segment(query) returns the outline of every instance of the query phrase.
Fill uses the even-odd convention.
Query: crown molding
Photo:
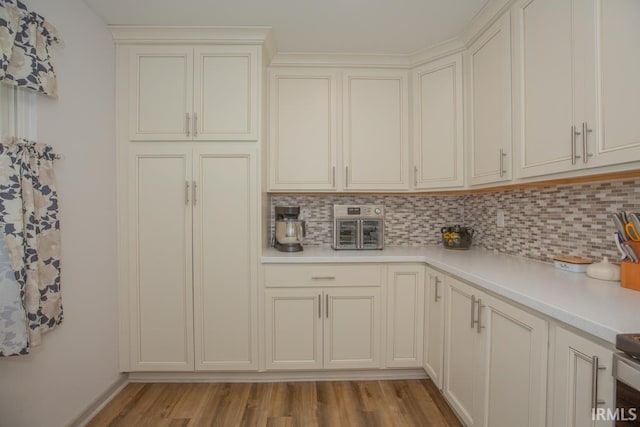
[[[107,26],[111,32],[115,44],[151,43],[207,43],[264,45],[273,52],[275,51],[271,27],[261,26],[253,26],[249,27],[233,26],[146,26],[111,25]]]
[[[290,67],[294,66],[317,67],[339,67],[392,68],[407,69],[411,67],[409,55],[397,54],[399,55],[337,53],[277,53],[273,58],[270,67]]]
[[[444,57],[464,51],[466,47],[464,42],[460,38],[456,37],[428,48],[417,51],[409,55],[409,61],[412,67],[420,66],[420,65],[440,59]]]
[[[489,0],[488,2],[463,30],[460,37],[466,47],[468,47],[475,42],[477,38],[500,18],[504,13],[508,11],[515,1],[516,0]]]

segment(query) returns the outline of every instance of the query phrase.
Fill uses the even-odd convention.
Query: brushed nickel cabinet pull
[[[587,122],[583,122],[582,124],[582,128],[583,150],[583,160],[584,164],[588,164],[589,158],[593,156],[593,154],[589,154],[588,149],[588,134],[592,132],[592,129],[588,129]]]
[[[327,293],[325,296],[325,304],[326,314],[326,318],[329,318],[329,296]]]
[[[598,406],[606,403],[604,400],[598,399],[598,374],[599,370],[603,370],[607,367],[599,365],[599,360],[598,356],[592,356],[592,379],[591,396],[592,410],[595,411]]]
[[[187,181],[185,181],[185,205],[188,205],[189,203],[189,182]]]
[[[414,166],[414,187],[417,187],[418,183],[418,167],[416,166]]]
[[[476,325],[477,329],[476,330],[479,335],[481,333],[481,329],[485,328],[485,327],[481,325],[481,308],[485,307],[481,304],[481,300],[482,301],[479,297],[476,301],[478,307],[477,310],[477,316]]]
[[[575,146],[576,142],[576,136],[582,135],[581,134],[581,132],[576,129],[576,126],[572,126],[571,129],[571,147],[572,165],[576,164],[577,159],[581,158],[581,156],[577,155]]]
[[[321,308],[321,294],[318,294],[318,318],[321,318],[322,309]]]
[[[189,137],[190,135],[190,115],[189,113],[185,113],[186,125],[186,136]]]
[[[502,178],[506,172],[506,171],[504,168],[504,157],[508,156],[506,155],[508,154],[504,153],[504,149],[501,148],[499,153],[500,155],[500,160],[499,165],[500,171],[499,176]]]
[[[198,133],[198,127],[197,123],[198,117],[196,112],[194,112],[193,115],[194,115],[193,124],[193,134],[194,138],[197,137]]]
[[[196,181],[193,181],[193,202],[195,206],[197,203],[197,185]]]
[[[471,303],[470,322],[470,327],[472,330],[475,326],[475,308],[476,300],[475,295],[472,295],[471,298]]]
[[[332,168],[332,185],[334,188],[336,184],[335,182],[336,172],[336,168],[334,165]]]
[[[348,187],[349,183],[349,166],[345,166],[345,187]]]
[[[436,302],[437,303],[440,298],[438,290],[439,290],[439,288],[440,278],[437,276],[435,276],[435,289],[434,302]]]
[[[335,276],[312,276],[311,280],[335,280]]]

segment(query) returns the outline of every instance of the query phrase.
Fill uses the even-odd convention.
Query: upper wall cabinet
[[[255,46],[227,46],[217,45],[202,47],[137,45],[130,47],[130,60],[129,139],[134,140],[156,141],[169,140],[258,140],[258,90],[259,48]]]
[[[414,92],[413,115],[414,131],[413,135],[414,189],[423,189],[464,186],[463,162],[463,99],[462,54],[457,54],[419,67],[413,70],[413,88]]]
[[[640,160],[640,80],[637,75],[640,68],[640,26],[638,22],[640,15],[640,2],[636,0],[598,0],[596,12],[599,16],[599,33],[600,59],[599,114],[600,124],[595,155],[593,159],[593,165],[602,165]]]
[[[351,70],[344,73],[343,84],[343,134],[344,188],[348,190],[409,190],[408,179],[408,73],[404,71]]]
[[[508,13],[503,16],[474,42],[467,52],[466,62],[468,66],[468,95],[469,119],[468,123],[469,135],[469,154],[468,167],[470,184],[485,184],[511,180],[512,176],[511,164],[512,146],[511,101],[511,56],[510,19]]]
[[[595,100],[596,53],[594,20],[595,0],[523,0],[516,4],[514,11],[514,75],[515,83],[514,112],[518,153],[517,164],[520,177],[526,177],[570,170],[591,162],[598,133]]]
[[[324,190],[331,191],[336,189],[337,118],[336,111],[337,78],[335,72],[328,72],[322,69],[313,70],[288,68],[272,70],[270,74],[270,110],[269,185],[271,190]]]

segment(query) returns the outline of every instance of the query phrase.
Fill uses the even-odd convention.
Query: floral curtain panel
[[[57,81],[52,60],[51,51],[53,46],[62,44],[56,29],[39,14],[29,11],[20,0],[0,0],[0,80],[4,83],[33,90],[51,97],[57,97]]]
[[[0,142],[0,223],[0,356],[27,354],[30,347],[40,344],[41,334],[53,328],[62,322],[63,314],[60,290],[60,229],[58,215],[58,203],[53,166],[55,155],[50,146],[14,138]]]

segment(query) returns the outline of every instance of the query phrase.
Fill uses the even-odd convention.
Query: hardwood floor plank
[[[129,384],[89,422],[88,426],[167,426],[171,427],[206,426],[332,427],[337,426],[353,427],[422,426],[462,426],[430,380],[399,380],[395,381],[349,381],[270,383],[154,384]]]

